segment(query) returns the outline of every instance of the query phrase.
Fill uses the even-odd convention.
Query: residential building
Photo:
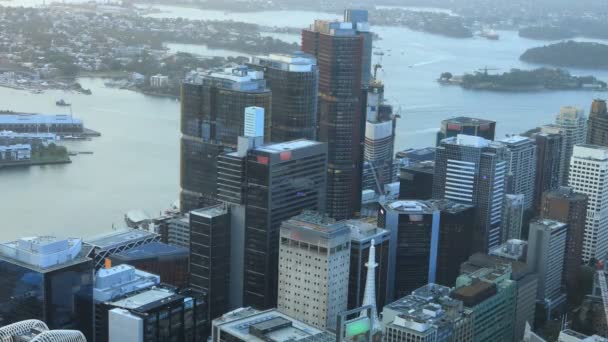
[[[467,117],[457,117],[443,120],[442,120],[439,131],[437,134],[437,140],[436,145],[440,146],[442,140],[448,138],[456,137],[458,135],[467,135],[480,137],[492,141],[495,139],[496,122],[490,120]]]
[[[468,261],[462,264],[461,269],[462,274],[472,274],[484,268],[504,267],[505,264],[511,266],[511,280],[516,283],[515,319],[513,327],[513,332],[514,340],[519,341],[524,334],[526,323],[534,324],[538,281],[538,276],[534,271],[533,267],[526,262],[528,245],[526,241],[512,239],[493,249],[489,254],[477,253],[471,256]]]
[[[107,258],[115,265],[120,265],[125,264],[133,266],[140,270],[159,275],[163,283],[182,288],[187,287],[189,278],[189,252],[188,248],[172,246],[158,242],[152,242],[122,252],[114,254]]]
[[[587,144],[597,145],[604,146],[608,146],[608,111],[606,101],[599,99],[595,99],[592,104],[591,109],[589,116],[588,125]]]
[[[608,171],[608,148],[594,145],[579,145],[574,147],[570,165],[570,171],[569,186],[575,192],[587,195],[588,199],[587,206],[585,233],[583,243],[583,262],[587,262],[592,258],[600,259],[608,252]]]
[[[433,184],[435,165],[434,161],[426,161],[424,162],[412,162],[400,169],[400,186],[399,199],[404,200],[428,200],[432,198]]]
[[[467,259],[472,251],[473,227],[471,223],[474,217],[474,207],[447,200],[419,201],[400,201],[387,202],[381,205],[378,217],[378,226],[388,230],[391,235],[391,241],[389,257],[389,298],[402,297],[424,284],[440,282],[447,286],[452,286],[458,275],[458,266]]]
[[[348,310],[361,307],[363,303],[368,269],[366,266],[372,246],[374,247],[375,261],[378,265],[375,269],[375,280],[376,302],[378,308],[382,308],[386,304],[388,299],[389,271],[390,232],[377,226],[377,220],[357,219],[359,220],[348,220],[344,223],[349,226],[351,233],[351,241],[348,299]]]
[[[585,233],[585,226],[588,196],[583,194],[574,192],[573,188],[563,187],[556,190],[545,192],[543,196],[541,211],[541,218],[553,220],[568,224],[565,259],[563,273],[563,277],[564,283],[569,291],[579,289],[579,276],[583,253],[583,244]]]
[[[562,143],[560,159],[562,161],[560,164],[559,184],[563,186],[568,185],[568,174],[570,166],[569,162],[572,156],[574,145],[583,144],[586,142],[587,130],[587,119],[583,110],[573,107],[562,107],[557,116],[554,124],[541,127],[541,132],[552,134],[562,134]]]
[[[464,274],[459,277],[456,284],[456,288],[451,294],[452,298],[462,301],[465,307],[473,311],[474,322],[473,329],[473,341],[478,342],[494,341],[499,342],[509,342],[514,341],[513,335],[515,322],[516,292],[516,284],[511,279],[511,269],[509,265],[491,268],[483,268],[471,274]]]
[[[553,311],[559,308],[566,300],[566,296],[562,291],[562,281],[565,257],[568,226],[564,223],[546,219],[542,219],[530,223],[528,258],[529,264],[533,266],[538,275],[537,302],[546,309],[548,319],[551,319]]]
[[[506,241],[512,239],[522,239],[522,229],[523,217],[525,209],[524,207],[525,203],[525,195],[521,194],[514,195],[512,194],[506,194],[504,199],[502,223],[501,241]]]
[[[281,142],[301,139],[316,140],[318,123],[317,119],[318,97],[318,80],[319,76],[315,57],[301,52],[295,52],[291,54],[272,54],[267,57],[253,57],[248,65],[252,68],[263,72],[268,86],[272,92],[272,105],[273,115],[271,119],[271,134],[273,142]]]
[[[278,310],[303,322],[322,329],[335,330],[338,314],[347,310],[348,298],[350,251],[350,227],[343,222],[334,223],[316,212],[305,212],[282,223],[280,233],[279,265],[278,288]]]
[[[238,309],[225,314],[212,322],[212,342],[266,342],[270,341],[277,342],[332,342],[336,341],[335,335],[302,322],[283,313],[275,309],[259,311],[249,307]]]
[[[356,24],[350,23],[321,21],[317,20],[310,28],[302,31],[302,50],[316,57],[319,69],[319,129],[318,140],[328,144],[327,194],[327,214],[338,220],[351,218],[360,212],[361,203],[364,130],[365,117],[363,113],[364,103],[362,78],[364,38],[358,34]]]
[[[450,297],[451,288],[430,283],[414,291],[409,295],[385,306],[382,313],[382,321],[384,328],[384,339],[388,342],[407,342],[411,341],[428,342],[458,342],[473,341],[473,310],[464,307],[462,301],[457,300]]]
[[[152,288],[126,296],[112,302],[106,303],[108,314],[108,342],[157,342],[171,340],[189,342],[205,341],[209,333],[207,328],[208,322],[206,315],[206,304],[204,298],[205,294],[190,289],[178,290],[172,287],[161,286]]]
[[[9,342],[14,341],[24,342],[31,341],[72,342],[85,342],[87,341],[85,337],[80,331],[74,330],[50,330],[44,322],[37,320],[31,319],[14,323],[0,328],[0,340]]]
[[[81,239],[62,239],[46,236],[24,238],[14,241],[0,244],[0,323],[9,324],[31,319],[42,320],[52,329],[81,331],[88,339],[92,339],[93,325],[93,264],[91,259],[87,256],[91,248],[83,243]]]
[[[536,158],[537,148],[532,140],[526,137],[518,136],[511,136],[499,141],[506,147],[506,157],[507,167],[505,192],[509,194],[524,194],[524,210],[531,209],[533,205],[536,170],[537,163]]]
[[[191,233],[190,258],[190,286],[208,295],[207,307],[208,311],[207,316],[211,320],[219,317],[229,309],[230,267],[231,263],[230,226],[230,215],[228,207],[223,204],[190,211],[190,229]]]
[[[181,189],[181,207],[182,212],[216,204],[217,192],[217,159],[220,154],[236,149],[238,138],[244,132],[245,120],[243,114],[248,107],[264,108],[264,135],[269,142],[271,138],[271,91],[267,87],[262,72],[252,70],[243,65],[216,71],[210,71],[182,84],[181,95]]]
[[[436,149],[435,172],[433,184],[433,199],[448,199],[463,204],[476,206],[474,251],[486,251],[499,245],[501,241],[501,220],[507,168],[506,157],[506,149],[503,144],[493,142],[480,137],[459,134],[455,137],[444,139]]]
[[[560,186],[560,167],[561,163],[567,163],[567,160],[561,160],[562,137],[562,133],[545,133],[541,132],[534,135],[535,143],[537,147],[537,161],[535,181],[534,208],[536,213],[540,212],[542,196],[544,192],[556,189]]]

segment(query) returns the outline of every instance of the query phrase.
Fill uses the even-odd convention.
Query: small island
[[[448,72],[442,74],[438,80],[441,84],[458,85],[466,89],[500,91],[530,91],[553,90],[575,90],[584,89],[605,90],[607,86],[606,82],[601,81],[592,76],[574,76],[564,70],[560,69],[538,68],[540,69],[528,70],[512,69],[511,71],[500,74],[490,74],[486,71],[472,74],[467,74],[460,76],[454,76]]]
[[[608,45],[590,42],[585,42],[567,41],[540,47],[529,49],[520,56],[520,60],[531,63],[545,64],[563,67],[570,67],[604,69],[608,68]]]

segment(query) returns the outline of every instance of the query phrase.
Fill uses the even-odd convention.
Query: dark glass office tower
[[[312,27],[302,31],[302,50],[316,57],[319,69],[319,129],[318,140],[328,143],[327,215],[339,220],[359,215],[361,205],[363,150],[365,119],[363,113],[362,68],[363,39],[353,27],[352,23],[316,21]]]
[[[604,100],[597,99],[593,101],[588,121],[587,142],[589,144],[604,146],[608,146],[608,113],[606,101]]]
[[[535,213],[539,213],[541,209],[541,203],[542,197],[545,192],[559,188],[561,155],[562,141],[562,134],[542,133],[535,134],[534,138],[537,148],[537,161],[535,181],[534,200]]]
[[[50,329],[70,329],[82,331],[88,339],[92,339],[93,329],[93,262],[87,256],[92,247],[83,244],[80,239],[70,239],[60,240],[49,237],[38,237],[34,238],[25,238],[0,245],[0,323],[5,325],[29,319],[36,319],[44,321]]]
[[[501,243],[501,224],[507,165],[505,161],[506,149],[502,144],[492,142],[480,137],[465,135],[458,135],[457,137],[445,139],[436,149],[435,170],[433,185],[433,199],[448,199],[463,204],[477,206],[475,221],[476,231],[474,235],[474,251],[487,252]]]
[[[317,134],[318,78],[318,71],[315,58],[302,52],[296,52],[292,54],[279,55],[275,54],[267,57],[253,57],[249,66],[254,69],[263,71],[268,86],[272,92],[272,106],[273,110],[271,134],[273,142],[281,142],[302,139],[316,140]]]
[[[208,294],[208,313],[209,321],[219,317],[228,311],[230,277],[230,255],[231,251],[230,240],[230,215],[228,207],[224,205],[219,205],[190,211],[190,287]]]
[[[361,81],[363,89],[367,89],[372,81],[372,77],[371,73],[372,65],[373,36],[370,30],[369,17],[368,11],[359,9],[346,9],[344,13],[344,23],[351,23],[353,28],[363,39],[363,44],[361,66],[362,77]]]
[[[541,218],[554,220],[568,224],[566,236],[566,251],[564,264],[563,279],[568,291],[579,288],[578,279],[582,262],[583,245],[587,212],[588,196],[584,194],[574,192],[573,188],[563,187],[559,189],[545,192],[543,196],[541,211]]]
[[[457,118],[446,119],[441,122],[440,130],[437,134],[437,146],[439,146],[441,141],[446,138],[455,137],[459,134],[478,136],[488,140],[495,140],[496,121],[466,117],[455,117]]]
[[[245,108],[253,106],[265,108],[265,137],[269,142],[271,138],[271,91],[267,88],[262,72],[254,71],[242,66],[217,71],[212,71],[191,77],[182,85],[181,96],[181,130],[182,134],[181,145],[181,210],[185,212],[194,209],[216,204],[217,186],[217,165],[216,160],[218,155],[236,148],[238,136],[243,135]]]
[[[427,200],[432,198],[432,194],[434,173],[434,161],[429,161],[425,162],[414,162],[400,169],[400,188],[399,199],[416,200]]]

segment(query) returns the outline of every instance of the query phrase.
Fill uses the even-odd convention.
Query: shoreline
[[[34,166],[53,165],[70,164],[73,162],[68,156],[67,159],[64,159],[52,161],[21,161],[5,163],[0,163],[0,171],[5,168],[17,168],[21,167],[24,168]]]

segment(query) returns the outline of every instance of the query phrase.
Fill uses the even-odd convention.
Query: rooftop
[[[362,219],[352,220],[348,220],[344,223],[350,228],[351,234],[351,240],[359,241],[368,240],[383,234],[388,234],[388,231],[384,229],[378,227],[376,223],[372,223],[368,220]],[[376,241],[381,243],[381,240]]]
[[[403,213],[410,213],[429,214],[437,210],[430,203],[426,201],[404,200],[396,200],[398,201],[388,202],[384,205],[385,208]]]
[[[290,54],[271,54],[268,56],[259,56],[250,58],[252,64],[285,71],[296,72],[310,72],[316,69],[313,67],[317,64],[316,60],[313,56],[300,51],[297,51]]]
[[[16,264],[24,266],[39,272],[46,272],[90,260],[86,256],[91,248],[87,246],[83,246],[82,240],[76,238],[60,239],[50,236],[39,236],[37,237],[29,237],[6,243],[0,244],[0,257],[10,261]]]
[[[573,188],[567,187],[560,187],[559,189],[548,191],[545,194],[546,197],[551,198],[562,198],[576,200],[583,200],[587,199],[587,195],[575,192]]]
[[[123,228],[99,235],[95,237],[88,239],[86,242],[94,247],[102,249],[108,249],[119,245],[123,245],[128,243],[132,241],[136,241],[145,239],[150,238],[156,236],[156,234],[143,230],[137,229]]]
[[[119,265],[115,267],[100,269],[95,276],[94,300],[103,302],[123,296],[129,293],[154,286],[160,284],[160,276],[135,269],[132,265]]]
[[[508,145],[526,143],[532,143],[532,142],[529,138],[517,135],[512,135],[498,141]]]
[[[132,260],[162,257],[180,256],[189,255],[189,248],[174,246],[155,241],[139,246],[135,247],[112,256],[112,258],[123,260]]]
[[[512,239],[499,246],[491,250],[489,254],[491,255],[500,257],[517,261],[525,261],[528,243],[527,241],[515,239]]]
[[[226,214],[227,212],[227,208],[225,205],[222,204],[209,207],[193,210],[190,213],[193,215],[199,216],[207,218],[211,218]]]
[[[449,123],[472,126],[476,125],[489,124],[496,123],[495,121],[484,119],[483,119],[461,116],[462,117],[457,117],[446,119],[441,122],[446,124]]]
[[[28,113],[0,113],[0,125],[15,124],[31,125],[32,124],[75,124],[82,125],[82,120],[74,118],[67,114],[59,114],[51,115]]]
[[[553,220],[545,219],[540,219],[533,221],[530,224],[532,228],[532,225],[537,226],[541,226],[543,229],[554,230],[563,228],[567,226],[567,224]]]
[[[166,300],[175,295],[174,292],[167,289],[161,288],[151,288],[151,289],[138,293],[132,296],[127,297],[117,301],[113,302],[112,305],[118,307],[131,310],[140,308],[148,305]]]
[[[266,144],[255,148],[255,150],[270,153],[280,153],[286,151],[294,150],[318,145],[322,145],[324,143],[304,139],[295,140],[286,142]]]

